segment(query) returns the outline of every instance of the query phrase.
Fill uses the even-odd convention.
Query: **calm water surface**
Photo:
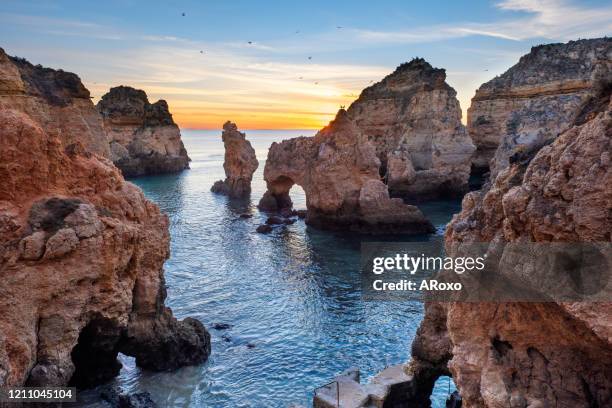
[[[255,207],[264,192],[263,169],[268,149],[272,142],[301,135],[312,135],[313,131],[248,131],[247,136],[255,148],[260,165],[254,176],[251,200],[233,200],[210,193],[210,188],[216,180],[224,178],[223,165],[224,152],[219,131],[183,131],[183,140],[192,160],[191,170],[175,175],[138,178],[131,180],[170,217],[171,255],[165,266],[168,295],[167,303],[179,318],[190,316],[198,318],[208,327],[212,337],[212,353],[207,363],[198,367],[187,367],[172,373],[149,373],[136,368],[132,359],[121,357],[124,367],[115,383],[128,392],[148,391],[160,406],[253,407],[284,407],[293,401],[310,407],[314,387],[327,383],[337,374],[350,367],[360,367],[363,382],[388,365],[404,362],[410,359],[410,345],[423,314],[423,305],[416,302],[366,302],[361,300],[359,261],[360,237],[334,234],[310,229],[301,221],[267,235],[256,234],[254,229],[266,219]],[[430,203],[423,209],[438,228],[438,234],[405,239],[440,242],[444,226],[459,208],[459,201]],[[441,379],[434,393],[434,407],[443,407],[448,385],[446,379]],[[290,192],[296,208],[306,208],[303,190],[296,186]],[[217,331],[210,328],[214,322],[232,324],[229,330]],[[247,212],[254,215],[251,219],[238,219],[239,214]]]

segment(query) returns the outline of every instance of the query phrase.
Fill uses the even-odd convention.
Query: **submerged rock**
[[[142,392],[130,394],[123,393],[116,387],[108,387],[101,392],[100,396],[102,400],[108,403],[111,408],[156,408],[157,404],[152,400],[151,395],[147,392]]]
[[[404,204],[400,198],[390,198],[387,187],[380,179],[379,170],[381,161],[377,158],[374,146],[361,132],[345,111],[341,110],[335,119],[314,137],[302,137],[286,140],[280,143],[273,143],[270,149],[264,172],[268,190],[259,203],[259,208],[263,210],[288,211],[293,206],[288,192],[295,183],[304,189],[307,198],[308,224],[324,229],[349,230],[370,233],[424,233],[433,231],[433,227],[417,207]]]
[[[271,225],[266,224],[262,224],[257,227],[256,230],[257,233],[267,233],[272,232],[273,229]]]
[[[575,407],[607,406],[611,404],[612,340],[612,303],[550,301],[546,303],[484,303],[464,302],[427,304],[425,316],[413,344],[413,365],[435,377],[450,370],[466,406],[547,406],[551,404]],[[565,128],[549,145],[510,157],[506,166],[500,166],[494,179],[481,191],[469,193],[463,200],[461,212],[454,216],[446,231],[445,240],[446,253],[453,257],[465,256],[465,249],[471,243],[487,242],[487,250],[503,252],[508,243],[531,242],[609,243],[612,239],[612,166],[610,162],[612,147],[612,80],[574,110],[572,121],[559,124]],[[568,73],[579,74],[593,63],[592,56],[599,55],[596,48],[583,54],[583,46],[611,44],[609,39],[572,42],[567,45],[541,46],[518,64],[524,64],[543,53],[561,57],[559,50],[576,48],[566,60],[552,59],[541,75],[546,86],[550,78],[557,81],[551,98],[537,95],[537,106],[554,116],[565,111],[558,105],[563,98],[557,93]],[[511,267],[502,271],[510,278],[528,280],[535,272]],[[533,128],[536,134],[549,134],[549,129],[540,122],[518,116],[518,129],[541,123],[542,128]],[[583,95],[585,82],[578,80],[579,94]],[[545,89],[535,80],[528,88]],[[568,98],[573,101],[578,95],[568,90]],[[479,100],[478,109],[487,109]],[[550,104],[538,104],[548,99]],[[535,115],[543,118],[538,109]]]
[[[63,386],[67,385],[92,386],[109,380],[119,372],[118,353],[134,356],[138,366],[155,370],[168,370],[205,361],[210,351],[210,338],[202,324],[192,319],[178,321],[164,304],[166,296],[162,266],[169,255],[168,218],[132,184],[126,182],[119,171],[108,159],[108,143],[100,144],[102,120],[89,98],[89,94],[76,75],[34,66],[22,60],[8,57],[0,51],[0,172],[0,351],[0,386]]]
[[[97,104],[97,108],[104,120],[104,125],[110,147],[111,158],[114,163],[122,172],[125,177],[132,177],[151,174],[176,173],[189,168],[189,158],[182,142],[179,128],[173,120],[166,101],[160,100],[152,104],[148,100],[146,92],[126,86],[118,86],[110,89]]]
[[[506,72],[481,86],[472,100],[467,119],[469,134],[478,148],[473,160],[476,167],[484,168],[491,167],[491,181],[509,164],[509,158],[518,151],[536,150],[554,139],[561,133],[571,127],[581,108],[597,87],[609,77],[611,68],[612,38],[571,41],[565,44],[550,44],[534,47]]]
[[[218,330],[227,330],[231,328],[233,326],[227,323],[214,323],[212,326],[213,329]]]
[[[226,179],[215,182],[211,190],[213,192],[227,195],[231,197],[245,197],[249,195],[251,191],[251,182],[253,174],[257,169],[259,164],[256,158],[255,151],[246,137],[244,133],[238,131],[237,126],[233,123],[228,121],[224,124],[222,136],[225,148],[224,171],[225,169]]]

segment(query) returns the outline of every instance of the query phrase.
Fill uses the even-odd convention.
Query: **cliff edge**
[[[0,386],[58,386],[71,384],[84,388],[107,381],[119,373],[118,352],[133,356],[140,367],[155,370],[167,370],[205,361],[210,353],[210,337],[201,322],[189,318],[179,322],[164,304],[166,295],[162,265],[169,255],[168,219],[136,186],[127,182],[108,158],[109,152],[100,117],[78,77],[73,74],[32,65],[23,60],[9,57],[0,49],[0,213],[0,364]]]

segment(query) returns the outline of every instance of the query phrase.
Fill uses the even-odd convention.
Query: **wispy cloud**
[[[589,37],[606,35],[612,33],[612,6],[598,8],[575,5],[562,0],[506,0],[496,4],[497,9],[508,12],[519,12],[527,15],[518,15],[495,22],[485,23],[477,23],[473,22],[446,24],[428,27],[418,27],[407,30],[391,31],[353,30],[359,40],[367,42],[400,43],[415,43],[432,42],[477,35],[518,41],[527,39],[542,38],[553,40],[568,40],[580,37]]]
[[[0,13],[0,24],[23,26],[32,32],[61,36],[73,36],[106,40],[120,40],[124,38],[124,35],[112,27],[99,24],[87,21],[80,21],[42,16],[11,13]]]

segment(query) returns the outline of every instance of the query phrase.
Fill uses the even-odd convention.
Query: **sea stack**
[[[189,158],[182,142],[180,131],[169,111],[168,104],[163,99],[151,104],[148,100],[146,93],[128,86],[119,86],[113,88],[101,98],[97,105],[97,109],[103,117],[104,125],[110,147],[111,160],[122,172],[125,177],[133,177],[145,175],[169,173],[175,173],[189,168]]]
[[[471,158],[475,148],[461,121],[461,111],[455,90],[446,83],[445,69],[434,68],[422,58],[417,58],[403,64],[381,81],[363,90],[360,96],[348,108],[347,115],[375,148],[376,154],[381,163],[379,171],[388,186],[391,196],[403,197],[412,201],[422,201],[441,197],[460,196],[467,192],[470,173]]]
[[[204,362],[210,353],[210,337],[201,322],[188,318],[179,322],[164,304],[166,296],[163,265],[169,254],[168,218],[134,185],[125,181],[120,172],[108,159],[109,148],[102,132],[103,122],[90,99],[90,94],[75,74],[35,66],[22,59],[10,57],[0,50],[0,201],[0,386],[91,386],[108,381],[119,372],[118,352],[133,356],[140,367],[153,370],[167,370]]]
[[[417,207],[404,204],[400,198],[390,198],[387,187],[380,177],[380,163],[374,146],[349,117],[345,110],[340,110],[334,120],[314,137],[301,137],[271,144],[264,171],[268,189],[258,205],[260,209],[268,211],[282,211],[292,208],[289,192],[294,183],[300,185],[304,190],[307,202],[307,212],[306,223],[322,229],[343,230],[377,234],[382,233],[427,233],[433,231],[433,227]]]
[[[612,65],[601,63],[599,86],[587,86],[594,80],[582,75],[584,69],[591,67],[596,56],[611,55],[611,39],[597,39],[536,47],[509,71],[519,89],[506,88],[508,100],[501,98],[487,100],[476,98],[470,112],[481,112],[494,129],[510,119],[519,133],[505,133],[494,156],[497,161],[490,183],[486,183],[483,189],[464,196],[461,212],[454,216],[446,231],[445,244],[447,256],[464,257],[471,243],[488,243],[485,251],[504,255],[509,243],[602,243],[610,245],[612,229]],[[417,375],[430,378],[430,390],[437,376],[451,373],[465,404],[470,407],[547,406],[553,401],[556,406],[579,407],[608,406],[612,403],[610,392],[612,367],[612,302],[556,302],[551,300],[545,303],[493,302],[427,303],[425,316],[413,344],[411,370]],[[518,268],[500,263],[499,267],[507,279],[531,280],[539,268]],[[574,276],[577,285],[593,285],[599,277],[591,274],[587,276]],[[607,280],[610,276],[610,257],[595,264]],[[528,143],[530,149],[516,149],[517,144]],[[609,291],[609,285],[602,284],[596,290]],[[541,68],[531,63],[535,60],[544,64]],[[546,298],[551,294],[544,290],[542,297]],[[584,258],[582,262],[588,264],[592,259]]]
[[[229,121],[223,125],[222,139],[225,149],[224,167],[226,179],[215,182],[211,189],[212,192],[223,194],[236,198],[240,198],[249,196],[251,191],[251,183],[253,174],[258,167],[259,163],[256,157],[255,151],[243,132],[238,131],[237,125]]]
[[[518,151],[530,151],[550,142],[561,133],[571,127],[579,110],[589,98],[594,89],[609,78],[611,67],[612,37],[573,41],[563,44],[550,44],[534,47],[506,72],[481,86],[472,100],[467,119],[469,133],[477,148],[473,161],[475,167],[491,173],[491,181],[508,163],[509,157]]]

